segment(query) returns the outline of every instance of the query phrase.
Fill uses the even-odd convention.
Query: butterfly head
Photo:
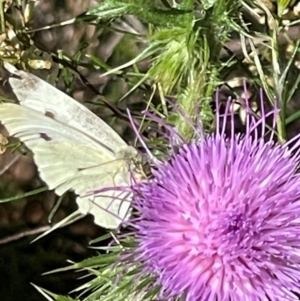
[[[122,159],[128,162],[128,163],[130,167],[129,167],[133,172],[136,179],[136,180],[141,181],[141,180],[146,178],[146,177],[143,171],[142,157],[141,157],[136,149],[132,146],[127,146],[122,148],[117,152],[117,156]]]
[[[126,146],[117,151],[117,157],[120,158],[130,161],[135,160],[138,155],[138,153],[136,149],[134,147],[130,146]]]

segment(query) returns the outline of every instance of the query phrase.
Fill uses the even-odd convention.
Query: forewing
[[[32,108],[37,111],[41,112],[43,115],[48,114],[53,116],[53,118],[78,130],[92,137],[96,140],[112,150],[118,149],[127,145],[116,132],[107,124],[85,107],[75,100],[43,80],[32,74],[16,69],[12,65],[6,64],[7,69],[16,76],[9,79],[10,84],[21,105]]]
[[[55,140],[59,140],[63,141],[70,140],[82,144],[86,144],[99,149],[105,148],[100,144],[89,136],[60,122],[59,122],[52,118],[44,115],[32,109],[14,104],[5,103],[7,104],[0,104],[0,120],[6,127],[10,135],[18,138],[26,144],[30,141],[39,141],[40,139],[48,141]]]

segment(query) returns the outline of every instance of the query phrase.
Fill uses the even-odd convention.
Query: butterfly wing
[[[116,195],[117,191],[107,191],[97,195],[89,193],[92,191],[103,187],[122,186],[130,184],[130,178],[128,170],[128,161],[121,157],[116,153],[108,149],[92,137],[78,130],[30,108],[24,107],[14,104],[0,104],[0,120],[6,127],[10,135],[17,137],[27,145],[32,151],[42,179],[47,183],[50,189],[55,189],[56,194],[61,195],[70,189],[74,190],[78,195],[77,202],[80,210],[83,214],[90,213],[95,216],[95,222],[100,225],[106,228],[117,228],[122,220],[126,217],[129,209],[131,195],[126,193],[119,198]]]
[[[112,150],[118,149],[122,146],[126,148],[126,144],[116,132],[102,120],[85,107],[75,100],[38,77],[34,75],[17,69],[13,66],[6,63],[5,65],[6,69],[12,73],[15,77],[12,77],[8,80],[21,105],[32,108],[35,110],[52,117],[58,121],[77,129],[101,143]]]
[[[106,228],[117,228],[122,220],[125,219],[129,211],[131,195],[125,191],[118,191],[112,187],[128,185],[130,181],[128,169],[128,165],[123,158],[116,159],[102,153],[97,149],[70,141],[65,142],[57,141],[50,141],[48,142],[40,140],[33,148],[35,161],[38,167],[41,178],[47,183],[51,183],[48,188],[55,189],[56,194],[61,195],[72,188],[78,196],[76,200],[80,211],[83,214],[91,213],[94,217],[95,223]],[[111,190],[101,192],[96,194],[91,192],[102,187],[111,187]]]

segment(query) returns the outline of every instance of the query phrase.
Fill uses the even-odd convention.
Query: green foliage
[[[18,195],[15,195],[11,197],[3,198],[5,199],[0,199],[0,203],[3,203],[10,202],[24,198],[30,196],[38,194],[47,190],[48,189],[44,187],[42,188],[41,188],[31,191],[27,193],[23,193]]]

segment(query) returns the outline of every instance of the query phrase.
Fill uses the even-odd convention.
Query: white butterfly
[[[16,76],[10,78],[9,82],[21,105],[5,103],[0,105],[0,122],[4,124],[10,135],[19,138],[34,153],[34,160],[38,167],[41,179],[45,181],[50,189],[55,189],[56,195],[61,195],[72,189],[78,196],[76,200],[81,214],[91,213],[94,217],[95,223],[103,227],[113,229],[118,227],[123,219],[127,219],[130,209],[131,193],[111,190],[95,194],[89,192],[107,187],[126,186],[131,184],[130,170],[133,160],[137,155],[137,151],[132,147],[127,145],[114,130],[85,107],[73,99],[34,75],[18,70],[11,65],[6,64],[6,68]]]

